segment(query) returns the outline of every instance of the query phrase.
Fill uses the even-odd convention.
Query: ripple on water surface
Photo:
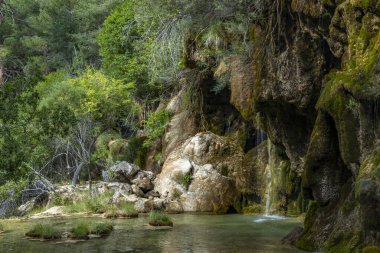
[[[31,228],[36,221],[19,222],[11,221],[7,223],[8,232],[0,236],[0,253],[7,253],[11,252],[34,253],[89,253],[93,252],[100,253],[129,252],[166,252],[170,253],[185,252],[193,253],[198,252],[215,252],[220,253],[227,252],[278,253],[290,253],[303,252],[289,246],[281,245],[280,241],[292,228],[302,223],[297,219],[278,216],[256,216],[234,215],[193,215],[184,214],[180,215],[172,215],[174,226],[172,230],[154,231],[146,229],[147,217],[127,220],[112,220],[111,222],[115,225],[115,229],[109,237],[100,239],[94,239],[84,242],[73,244],[50,242],[30,241],[23,236],[27,230]],[[72,218],[43,220],[63,229],[70,227],[76,220]],[[87,218],[88,223],[105,221],[99,218]]]

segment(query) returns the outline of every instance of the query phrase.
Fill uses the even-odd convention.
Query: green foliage
[[[172,221],[168,215],[158,211],[153,211],[149,213],[149,224],[153,226],[173,226],[173,222]]]
[[[91,198],[85,202],[86,210],[87,210],[93,213],[104,213],[106,210],[106,206],[103,202],[102,199],[98,198]]]
[[[146,140],[144,141],[144,145],[145,147],[149,147],[152,145],[153,141],[162,137],[164,133],[166,125],[170,120],[172,115],[169,112],[162,110],[150,114],[145,122],[144,126],[145,132],[147,136]]]
[[[240,52],[239,45],[247,49],[250,24],[262,6],[263,1],[245,0],[232,1],[216,0],[208,1],[166,0],[154,1],[148,0],[114,1],[98,0],[51,0],[8,0],[1,11],[5,15],[0,28],[0,54],[4,68],[5,83],[0,90],[0,186],[10,179],[26,177],[28,169],[22,163],[27,163],[36,168],[43,168],[47,161],[55,156],[57,140],[67,140],[66,136],[72,135],[74,127],[83,119],[89,119],[98,127],[94,130],[97,134],[111,128],[122,136],[116,148],[121,147],[122,153],[113,158],[107,145],[101,145],[91,157],[91,167],[105,167],[122,158],[144,167],[147,152],[155,140],[162,136],[171,115],[164,111],[149,113],[156,109],[161,99],[171,92],[171,88],[183,67],[195,67],[193,56],[195,50],[210,58],[220,58],[225,56],[222,52]],[[198,93],[191,95],[193,89],[189,91],[189,105],[197,104]],[[145,141],[133,135],[143,127],[147,136]],[[215,93],[227,87],[224,78],[215,88]],[[142,111],[148,112],[149,117],[143,122]],[[121,144],[123,138],[128,139],[128,145]],[[50,164],[46,170],[53,171],[51,167],[59,162]],[[95,70],[101,65],[103,70]],[[204,48],[203,52],[196,47]]]
[[[174,180],[178,183],[182,185],[183,185],[187,190],[190,185],[193,179],[192,173],[190,172],[184,174],[180,173],[176,174],[174,178]]]
[[[154,159],[156,161],[160,161],[161,160],[163,155],[162,156],[162,152],[157,152],[156,154],[155,152]]]
[[[114,229],[112,224],[108,223],[98,223],[92,230],[91,228],[90,234],[103,235],[109,235],[113,230]]]
[[[5,59],[6,66],[10,69],[21,71],[30,80],[40,77],[56,69],[80,62],[93,64],[99,64],[98,47],[96,41],[96,37],[100,26],[113,8],[119,1],[91,0],[70,0],[66,1],[58,0],[47,1],[31,0],[9,0],[6,5],[2,6],[3,11],[6,15],[0,29],[1,44],[6,48],[8,58]]]
[[[114,205],[113,204],[105,214],[105,218],[113,219],[118,218],[136,218],[138,217],[138,213],[135,208],[133,203],[121,203],[123,204]]]
[[[108,204],[109,198],[113,195],[113,191],[108,191],[101,195],[93,196],[85,195],[81,200],[73,202],[69,200],[65,206],[65,210],[69,213],[78,213],[82,212],[93,213],[105,213],[108,208]]]
[[[87,69],[83,74],[76,78],[69,77],[69,74],[62,70],[49,75],[45,80],[37,85],[36,90],[40,97],[40,101],[38,105],[38,109],[47,113],[53,119],[57,118],[58,120],[67,121],[67,118],[61,116],[63,111],[70,115],[71,120],[70,125],[79,118],[87,117],[101,123],[105,126],[109,127],[114,126],[119,122],[123,124],[129,124],[133,127],[135,116],[139,109],[137,105],[133,100],[131,96],[134,88],[132,84],[126,85],[114,79],[106,77],[105,75],[98,71]]]
[[[88,224],[88,223],[82,221],[77,224],[76,224],[74,228],[71,229],[71,237],[74,239],[86,239],[90,238],[88,236],[90,233],[90,228]]]
[[[35,84],[49,73],[61,68],[69,69],[73,71],[85,69],[85,65],[98,66],[100,62],[96,37],[100,26],[116,4],[122,0],[109,1],[103,0],[71,0],[67,1],[57,0],[48,1],[32,0],[8,0],[1,6],[3,15],[0,30],[0,53],[4,70],[3,76],[6,84],[0,84],[0,138],[0,186],[4,181],[25,176],[26,172],[23,161],[40,168],[52,154],[52,142],[54,136],[65,135],[75,119],[71,111],[65,109],[72,103],[76,102],[77,95],[73,89],[67,90],[65,85],[56,85],[51,96],[57,103],[56,112],[52,113],[45,110],[36,110],[39,96],[34,89]],[[51,76],[49,82],[62,82],[66,77],[59,71],[56,75]],[[75,98],[72,100],[56,99],[53,94],[60,94],[64,92],[72,92],[66,97]]]
[[[1,223],[0,224],[0,232],[3,232],[5,230],[5,226]]]
[[[146,72],[146,67],[144,63],[144,59],[143,50],[138,50],[139,46],[141,43],[141,35],[139,32],[134,19],[134,13],[133,8],[137,1],[127,1],[114,10],[114,11],[106,20],[103,27],[100,32],[98,39],[100,47],[100,54],[104,57],[103,67],[107,73],[114,77],[126,82],[135,81],[139,83],[147,81]]]
[[[53,205],[56,206],[65,206],[72,205],[73,203],[73,202],[69,197],[55,196],[54,195],[53,201]]]
[[[22,191],[26,188],[28,184],[28,180],[22,179],[18,180],[20,181],[14,181],[12,180],[7,182],[3,185],[0,186],[0,201],[8,199],[13,193],[13,199],[15,200],[19,200],[20,196],[21,198]]]
[[[39,223],[35,225],[34,225],[31,230],[26,233],[25,235],[29,237],[33,237],[47,239],[57,239],[61,238],[61,233],[55,229],[53,225],[49,224],[45,224]]]

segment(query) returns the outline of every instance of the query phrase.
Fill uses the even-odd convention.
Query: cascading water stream
[[[266,184],[265,193],[265,211],[264,215],[259,218],[254,220],[254,222],[259,223],[269,221],[286,219],[286,217],[272,214],[272,202],[271,200],[273,188],[273,177],[272,172],[275,170],[274,166],[275,166],[271,152],[272,146],[271,142],[268,138],[267,141],[267,149],[268,161],[267,165],[265,169],[265,180]]]
[[[268,153],[268,163],[266,169],[266,185],[265,196],[266,200],[265,209],[265,214],[266,216],[270,214],[271,200],[272,185],[271,164],[272,166],[271,159],[271,143],[269,139],[268,139],[267,143]]]

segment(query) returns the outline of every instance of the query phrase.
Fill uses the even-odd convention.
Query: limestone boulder
[[[148,171],[141,171],[139,172],[138,172],[134,179],[133,178],[132,183],[136,185],[138,187],[145,193],[149,192],[149,191],[153,190],[154,186],[152,181],[153,181],[155,177],[153,173]]]
[[[246,57],[237,55],[231,56],[220,62],[219,66],[217,68],[214,73],[214,77],[217,79],[227,78],[230,85],[231,94],[230,98],[230,102],[241,114],[244,118],[248,118],[252,114],[253,110],[252,106],[253,92],[254,78],[255,74],[254,71],[253,66]]]
[[[140,170],[138,166],[124,161],[113,166],[108,170],[102,172],[103,180],[109,182],[116,182],[129,183],[137,173]]]
[[[205,212],[227,212],[233,205],[238,196],[235,179],[239,169],[242,164],[243,156],[242,150],[227,138],[221,137],[209,132],[202,132],[186,140],[184,144],[170,153],[164,164],[162,171],[157,177],[155,181],[155,190],[159,192],[163,198],[168,199],[167,211],[177,212],[180,211]]]

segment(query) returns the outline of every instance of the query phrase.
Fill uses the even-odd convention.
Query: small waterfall
[[[262,130],[258,129],[256,129],[255,138],[255,146],[257,146],[261,144],[262,142],[266,140],[266,135]]]
[[[270,214],[271,202],[272,184],[272,171],[271,173],[272,168],[271,149],[271,143],[269,139],[268,139],[267,143],[268,153],[268,163],[266,169],[266,185],[265,196],[266,200],[265,209],[265,215],[269,215]]]

